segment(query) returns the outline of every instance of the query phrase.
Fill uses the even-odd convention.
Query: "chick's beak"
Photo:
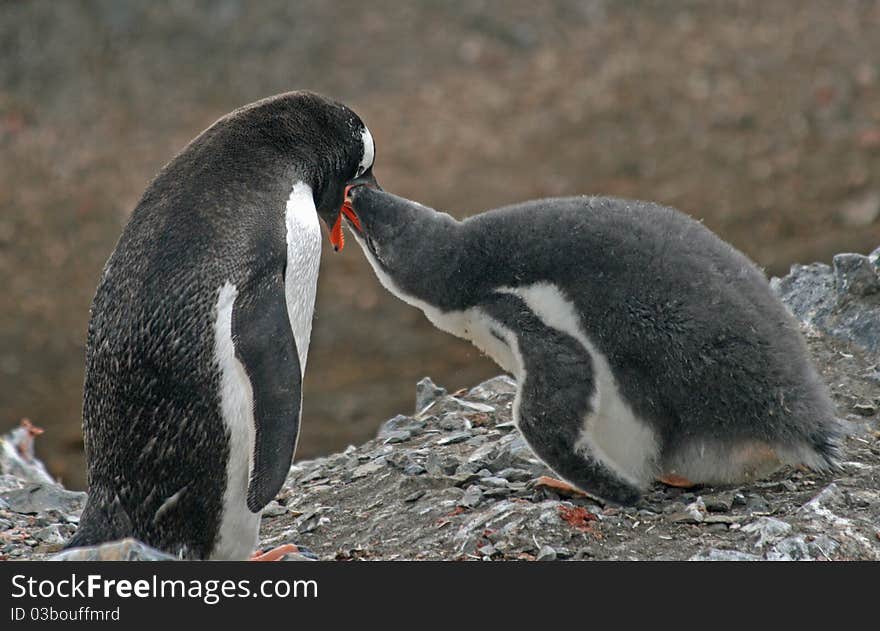
[[[352,208],[351,201],[349,194],[352,189],[358,186],[367,186],[379,188],[378,182],[369,170],[367,173],[349,182],[344,189],[344,200],[339,212],[330,232],[330,241],[333,246],[335,251],[340,251],[344,248],[345,242],[342,224],[343,215],[349,221],[353,228],[361,232],[362,230],[360,221],[357,215]]]

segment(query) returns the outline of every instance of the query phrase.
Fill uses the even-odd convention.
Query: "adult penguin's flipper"
[[[232,330],[236,356],[245,368],[253,390],[255,435],[253,466],[248,487],[247,504],[250,511],[257,512],[272,500],[280,489],[288,473],[295,448],[300,419],[302,374],[295,340],[290,325],[285,299],[283,274],[279,273],[261,278],[239,292],[233,311]]]

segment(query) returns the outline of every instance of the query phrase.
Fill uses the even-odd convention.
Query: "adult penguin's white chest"
[[[254,549],[258,540],[261,513],[251,513],[246,504],[248,482],[252,471],[255,435],[253,391],[244,368],[235,356],[232,335],[232,308],[238,293],[235,286],[227,282],[218,293],[215,352],[221,371],[221,397],[224,422],[228,430],[230,443],[226,485],[218,540],[211,557],[219,559],[245,559]],[[321,249],[321,231],[310,186],[300,182],[294,186],[284,208],[286,236],[285,300],[290,324],[297,348],[301,373],[305,372],[312,322]]]
[[[321,229],[315,206],[311,187],[302,182],[298,182],[294,186],[286,205],[285,214],[287,253],[287,262],[285,276],[285,293],[287,309],[291,327],[298,351],[301,371],[305,373],[313,316],[321,251]]]

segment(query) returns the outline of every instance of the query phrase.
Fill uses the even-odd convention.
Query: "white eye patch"
[[[362,159],[358,167],[355,177],[358,177],[373,165],[375,153],[374,141],[370,132],[365,126],[362,132],[363,153]]]

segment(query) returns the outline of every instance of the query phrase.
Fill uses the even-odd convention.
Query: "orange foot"
[[[668,486],[679,488],[689,489],[698,486],[698,484],[692,482],[686,478],[675,474],[670,473],[662,475],[657,478],[658,481]]]
[[[547,476],[541,476],[535,480],[535,488],[544,488],[552,491],[560,495],[571,497],[588,497],[586,493],[566,482]]]
[[[252,561],[277,561],[282,559],[285,555],[299,552],[299,548],[293,544],[286,544],[267,551],[268,552],[257,551],[253,553],[249,560]]]

